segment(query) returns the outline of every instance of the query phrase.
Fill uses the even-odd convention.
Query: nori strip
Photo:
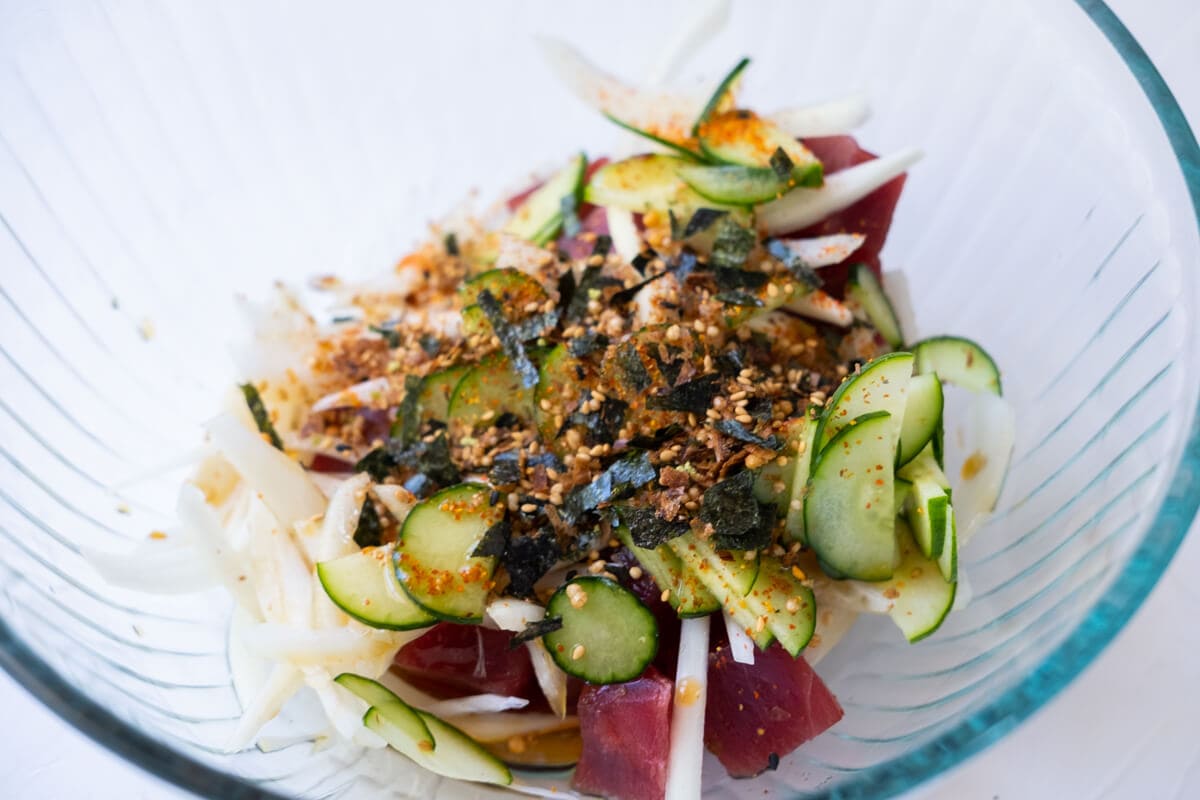
[[[509,576],[508,594],[526,599],[534,597],[534,584],[557,563],[562,554],[556,536],[551,528],[545,527],[524,535],[510,537],[501,560]]]
[[[723,419],[714,423],[714,428],[726,435],[737,440],[779,451],[783,444],[778,437],[773,434],[765,438],[757,435],[748,430],[742,423],[731,419]]]
[[[354,542],[360,547],[376,547],[382,545],[383,524],[373,500],[368,496],[364,501],[358,523],[353,538]]]
[[[638,451],[627,455],[609,466],[589,483],[574,489],[568,494],[558,512],[565,523],[573,525],[586,513],[595,510],[604,504],[621,499],[633,491],[645,485],[657,477],[657,472],[650,462],[648,452]]]
[[[663,393],[647,396],[645,405],[647,409],[670,410],[703,414],[720,391],[721,376],[715,373],[704,375],[669,389]]]
[[[239,385],[257,427],[261,434],[266,435],[273,446],[280,450],[284,449],[282,441],[274,427],[260,394],[255,386],[249,383]]]
[[[774,507],[759,503],[753,494],[754,471],[745,470],[716,484],[704,492],[699,517],[701,522],[711,525],[714,531],[714,541],[719,549],[734,550],[757,550],[769,544],[774,520]]]
[[[653,549],[669,540],[688,533],[691,527],[689,522],[683,520],[671,521],[662,518],[653,507],[620,505],[615,510],[620,521],[629,531],[634,544],[645,549]]]
[[[489,321],[514,371],[521,379],[522,385],[528,388],[536,385],[539,378],[538,371],[526,352],[521,335],[505,317],[499,302],[489,289],[484,289],[478,294],[477,303]]]
[[[559,617],[548,617],[528,623],[524,629],[513,636],[509,643],[509,649],[515,649],[525,643],[542,637],[563,627],[563,620]]]

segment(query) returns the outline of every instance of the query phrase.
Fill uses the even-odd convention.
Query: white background
[[[1200,624],[1200,525],[1195,525],[1171,567],[1138,614],[1093,666],[1063,693],[1009,737],[942,778],[906,796],[903,800],[1041,800],[1051,798],[1154,798],[1200,798],[1200,736],[1196,735],[1195,719],[1200,718]],[[99,800],[181,800],[188,796],[127,764],[72,729],[40,705],[5,675],[0,678],[0,796],[12,800],[83,797]],[[1195,128],[1200,126],[1200,7],[1192,0],[1109,0],[1113,8],[1141,42],[1165,76]]]

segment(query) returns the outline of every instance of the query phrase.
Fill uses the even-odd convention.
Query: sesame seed
[[[635,580],[640,579],[644,575],[643,571],[640,567],[635,565],[629,569],[629,576]]]
[[[800,607],[800,602],[797,598],[793,597],[787,600],[785,607],[788,612],[793,614],[799,611]]]
[[[587,592],[577,584],[573,583],[567,585],[566,592],[569,601],[572,607],[577,610],[582,608],[586,605],[588,598]]]
[[[659,597],[662,602],[668,602],[670,597],[671,593],[669,589],[664,589]]]
[[[606,563],[603,559],[592,562],[588,567],[588,572],[594,575],[604,571],[606,567]]]
[[[583,658],[586,651],[584,645],[579,644],[571,651],[571,656],[572,660],[577,661]]]
[[[530,503],[525,503],[520,506],[520,510],[524,513],[533,513],[537,511],[537,505]]]

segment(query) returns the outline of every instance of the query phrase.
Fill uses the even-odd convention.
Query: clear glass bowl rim
[[[953,728],[914,751],[857,773],[852,784],[834,787],[822,796],[834,800],[863,800],[896,796],[951,768],[995,742],[1059,693],[1101,653],[1143,602],[1172,559],[1200,508],[1200,407],[1193,412],[1192,426],[1165,498],[1145,536],[1110,589],[1062,644],[1023,680]],[[130,725],[71,685],[19,638],[5,620],[0,617],[0,667],[60,717],[98,743],[150,773],[198,795],[236,800],[284,800],[288,798],[195,760]],[[1200,146],[1179,105],[1153,62],[1135,38],[1103,0],[1075,0],[1076,4],[1101,31],[1135,77],[1159,119],[1183,174],[1200,234]]]

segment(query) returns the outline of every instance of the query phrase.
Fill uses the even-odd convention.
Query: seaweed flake
[[[646,397],[646,409],[670,410],[702,414],[711,405],[712,401],[720,391],[720,375],[713,373],[704,375],[671,388],[664,392]]]
[[[754,471],[744,470],[708,488],[703,496],[699,517],[702,522],[712,526],[717,548],[729,550],[757,550],[769,544],[774,520],[774,507],[759,503],[753,494]]]
[[[505,317],[499,302],[489,289],[484,289],[479,294],[476,302],[487,318],[505,353],[508,357],[514,371],[521,379],[522,385],[528,388],[536,385],[539,377],[538,371],[526,352],[521,335]]]

